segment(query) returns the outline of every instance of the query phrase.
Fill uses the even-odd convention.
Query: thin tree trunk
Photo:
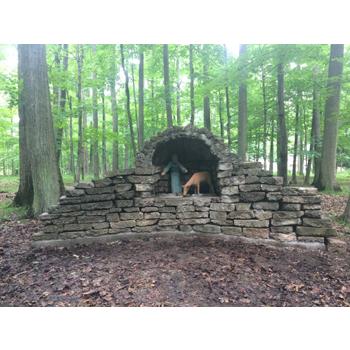
[[[306,143],[304,146],[304,129],[302,125],[302,121],[301,114],[300,112],[299,128],[299,132],[300,136],[299,140],[299,167],[298,172],[300,176],[303,176],[304,174],[303,168],[304,164],[304,147],[306,147]],[[305,115],[304,113],[304,117],[305,119]]]
[[[266,170],[267,166],[267,112],[266,83],[266,79],[263,65],[261,71],[262,72],[261,76],[262,80],[262,85],[263,105],[263,158],[264,170]]]
[[[121,59],[122,67],[125,77],[125,84],[126,102],[126,106],[128,122],[129,126],[130,136],[133,154],[134,159],[136,159],[136,145],[133,127],[131,112],[130,107],[130,99],[129,82],[129,78],[128,73],[126,69],[125,64],[124,51],[123,44],[120,44]]]
[[[139,93],[138,97],[139,101],[139,113],[138,124],[139,122],[138,129],[138,141],[139,149],[143,149],[144,139],[144,54],[142,48],[141,49],[139,55]]]
[[[220,132],[221,138],[223,141],[224,137],[224,125],[222,113],[222,98],[221,91],[219,91],[219,116],[220,128]]]
[[[242,161],[246,161],[247,149],[247,122],[248,124],[247,115],[247,90],[246,81],[247,77],[245,65],[245,61],[244,57],[246,53],[247,45],[241,45],[240,48],[241,70],[241,81],[239,86],[238,121],[238,155]]]
[[[176,107],[177,125],[180,126],[181,124],[181,102],[180,98],[181,88],[181,84],[180,65],[180,61],[179,57],[177,57],[176,62],[177,80],[177,85],[176,83],[177,88],[176,93]]]
[[[277,100],[278,98],[278,123],[277,144],[278,176],[282,176],[284,180],[284,184],[287,185],[288,179],[288,175],[287,171],[288,167],[288,151],[287,144],[288,140],[286,126],[285,118],[284,99],[284,68],[283,63],[279,63],[277,67],[278,93]]]
[[[97,75],[96,68],[94,68],[93,71],[93,81],[94,85],[92,91],[92,97],[93,119],[93,135],[92,146],[93,168],[93,174],[95,179],[99,179],[100,169],[99,161],[98,132],[98,112],[97,89]],[[96,62],[96,45],[93,45],[92,47],[94,62]]]
[[[82,108],[83,118],[82,116],[83,124],[82,130],[83,136],[83,166],[82,179],[84,180],[85,176],[89,173],[92,173],[92,162],[90,162],[89,157],[89,153],[91,157],[91,154],[89,152],[89,146],[87,143],[87,139],[85,139],[85,131],[88,127],[87,117],[87,113],[85,103],[85,98],[87,99],[91,96],[88,90],[85,97],[82,93]],[[91,150],[91,137],[90,139],[90,152]]]
[[[74,179],[75,182],[77,180],[76,177],[74,161],[74,153],[73,134],[73,116],[72,103],[72,99],[70,95],[69,98],[69,139],[70,151],[70,155],[69,170],[72,175],[73,173]]]
[[[228,69],[227,62],[228,64],[227,49],[225,45],[224,50],[225,72],[225,97],[226,105],[227,125],[227,131],[228,147],[231,151],[232,144],[231,131],[231,121],[232,123],[230,111],[229,90],[228,73]]]
[[[328,95],[325,104],[325,117],[323,142],[320,177],[317,186],[320,189],[335,190],[339,188],[337,185],[335,176],[336,172],[336,151],[337,143],[338,121],[340,102],[340,97],[341,81],[343,69],[344,44],[332,44],[331,47],[328,75],[327,90]]]
[[[134,66],[134,64],[131,64],[131,77],[133,89],[134,110],[135,114],[135,119],[137,127],[137,140],[138,146],[137,144],[137,149],[140,149],[139,140],[139,133],[138,126],[139,128],[138,114],[137,101],[135,83]]]
[[[78,158],[77,162],[76,181],[79,182],[81,178],[84,179],[84,159],[83,124],[83,118],[82,95],[82,77],[83,55],[83,48],[81,45],[77,45],[76,50],[77,70],[78,68],[77,81],[77,89],[78,111]]]
[[[102,103],[102,163],[103,175],[106,175],[107,173],[107,159],[106,140],[106,122],[105,105],[105,101],[104,90],[102,89],[101,97]]]
[[[172,127],[173,125],[172,117],[171,98],[170,84],[169,69],[169,62],[168,45],[164,43],[163,48],[163,67],[164,79],[165,99],[166,110],[167,120],[167,124],[168,128]]]
[[[273,116],[271,118],[271,125],[270,142],[269,160],[269,170],[272,174],[273,170],[274,154],[274,142],[275,126],[275,122]]]
[[[208,87],[205,85],[208,83],[209,79],[208,73],[209,69],[209,60],[208,45],[205,44],[202,51],[203,69],[203,78],[204,76],[203,82],[205,91],[203,99],[203,107],[204,127],[211,131],[210,105],[210,100],[209,96]]]
[[[113,137],[112,152],[112,168],[114,173],[118,171],[119,168],[118,163],[119,162],[118,141],[116,138],[118,135],[118,117],[116,99],[116,90],[115,86],[116,72],[116,49],[114,45],[112,49],[111,62],[111,72],[110,81],[111,103],[112,116],[113,128],[113,133],[114,139]]]
[[[297,99],[295,113],[295,127],[294,144],[293,161],[292,174],[292,178],[291,183],[293,184],[297,184],[296,168],[298,148],[299,124],[299,100],[297,96]]]
[[[318,79],[317,81],[318,72],[316,67],[313,73],[313,80],[314,78],[313,87],[313,101],[312,128],[312,132],[313,154],[314,152],[313,163],[314,172],[313,187],[318,183],[320,176],[321,157],[320,159],[321,152],[320,127],[320,94],[319,89],[317,85]]]
[[[48,210],[49,207],[57,204],[60,195],[59,182],[59,171],[57,160],[53,122],[51,111],[45,45],[18,45],[20,65],[23,70],[21,75],[23,78],[23,102],[27,120],[25,132],[27,149],[30,150],[30,164],[32,176],[34,194],[32,208],[34,214],[37,215]]]
[[[27,147],[26,134],[26,126],[28,122],[26,112],[26,107],[24,103],[23,86],[23,78],[24,72],[23,61],[20,50],[18,50],[18,104],[19,126],[19,187],[14,199],[14,205],[19,206],[31,207],[33,202],[34,193],[33,192],[33,184],[31,172],[30,161],[30,152]]]
[[[194,92],[194,76],[193,57],[193,46],[191,43],[189,46],[189,57],[190,77],[190,95],[191,115],[190,124],[193,128],[194,124],[195,111]]]

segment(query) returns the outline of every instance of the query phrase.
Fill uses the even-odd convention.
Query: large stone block
[[[325,237],[336,236],[336,230],[332,228],[328,228],[324,227],[323,228],[313,227],[300,226],[296,228],[296,232],[298,236],[318,236]]]
[[[155,203],[155,199],[153,198],[136,198],[134,199],[135,203],[135,206],[140,207],[149,207],[156,206]],[[162,206],[164,206],[164,203],[162,203]]]
[[[245,220],[235,219],[234,221],[234,225],[236,226],[253,228],[266,227],[270,226],[269,225],[269,220]]]
[[[236,203],[235,206],[237,211],[249,211],[251,207],[251,203]]]
[[[253,207],[254,209],[265,210],[270,210],[274,211],[279,209],[279,203],[273,202],[260,202],[256,203],[253,203]]]
[[[78,223],[98,223],[106,221],[106,216],[102,215],[104,216],[100,215],[102,216],[79,216],[78,219]]]
[[[140,227],[149,226],[155,225],[158,221],[158,219],[144,219],[142,220],[138,220],[136,223],[136,225]]]
[[[289,219],[300,218],[305,213],[302,211],[275,211],[273,214],[273,218],[279,220]]]
[[[224,195],[234,195],[239,193],[239,189],[238,186],[226,186],[221,189],[221,194]]]
[[[317,188],[311,187],[284,187],[282,190],[283,195],[313,195],[317,193]]]
[[[161,213],[175,213],[177,212],[177,208],[175,207],[162,207],[158,208],[158,211]]]
[[[94,185],[90,182],[83,182],[79,183],[76,185],[75,186],[76,189],[83,189],[92,188],[93,186]]]
[[[242,227],[226,226],[228,227],[222,227],[221,229],[223,234],[234,235],[241,235],[243,230]]]
[[[194,225],[198,224],[201,225],[206,224],[210,222],[210,219],[208,218],[200,218],[196,219],[192,218],[194,219],[185,219],[181,220],[181,224],[186,225]]]
[[[112,208],[113,204],[113,202],[111,201],[106,201],[102,202],[90,203],[81,204],[81,209],[84,210],[96,210]]]
[[[140,212],[122,213],[124,212],[120,213],[120,220],[139,220],[143,219],[143,214],[144,213]]]
[[[109,178],[103,178],[105,179],[93,180],[94,186],[95,187],[104,187],[111,186],[113,185],[113,181]]]
[[[320,218],[322,217],[322,213],[321,210],[305,210],[304,215],[305,218]]]
[[[245,177],[245,183],[248,184],[260,183],[260,180],[258,176],[254,175],[249,175]]]
[[[133,190],[129,191],[123,192],[117,192],[115,195],[116,199],[133,199],[135,196],[135,191]]]
[[[325,237],[307,236],[297,236],[298,241],[312,243],[319,243],[324,244],[325,242]]]
[[[147,212],[149,213],[144,213],[144,218],[145,220],[152,219],[159,219],[160,217],[160,213],[158,212]]]
[[[284,204],[285,203],[293,203],[300,204],[304,203],[304,198],[300,196],[283,196],[282,200]]]
[[[180,223],[179,228],[179,230],[183,232],[188,232],[186,233],[192,232],[192,226],[190,225],[181,225]]]
[[[240,199],[239,195],[234,195],[230,196],[226,195],[221,195],[220,199],[222,203],[237,203],[241,200]]]
[[[87,203],[102,202],[116,199],[114,194],[96,194],[94,195],[86,195],[82,197],[81,196],[82,203]]]
[[[181,219],[200,218],[207,218],[208,216],[208,212],[187,212],[185,213],[179,213],[178,212],[177,217]]]
[[[134,205],[134,201],[132,200],[116,200],[116,206],[121,208],[128,207],[132,207]]]
[[[193,199],[180,196],[176,197],[165,198],[163,199],[165,206],[175,206],[175,207],[179,206],[192,205],[193,203]]]
[[[86,194],[90,195],[101,194],[110,194],[114,192],[114,188],[111,186],[107,186],[109,187],[99,187],[89,188],[85,190]]]
[[[66,212],[79,211],[81,208],[84,209],[86,208],[83,208],[84,204],[82,206],[79,204],[76,204],[72,205],[62,205],[56,208],[54,212],[55,213],[64,213]]]
[[[241,176],[232,176],[232,184],[235,185],[242,185],[246,183],[246,177],[243,175],[239,175]]]
[[[160,218],[163,219],[175,219],[177,218],[176,213],[165,212],[161,212],[160,214]]]
[[[263,201],[265,198],[265,192],[241,192],[240,195],[241,200],[244,202],[254,202]]]
[[[254,211],[252,210],[247,210],[245,211],[235,211],[229,212],[227,217],[230,219],[253,219],[255,218]]]
[[[304,226],[321,227],[331,227],[332,225],[332,223],[330,219],[311,218],[305,218],[304,216],[303,220],[303,224]]]
[[[190,212],[194,212],[195,210],[195,206],[193,205],[185,205],[183,206],[178,206],[177,208],[177,212],[186,212],[184,213]]]
[[[233,164],[229,162],[224,163],[220,162],[218,165],[218,169],[219,171],[223,171],[232,170],[233,168]]]
[[[180,220],[176,219],[161,219],[158,221],[158,225],[161,226],[175,226],[179,224],[180,222]]]
[[[230,219],[211,219],[211,223],[216,225],[223,226],[233,226],[234,224],[234,220]]]
[[[193,226],[193,230],[197,232],[208,233],[215,233],[213,234],[221,233],[221,227],[216,225],[207,224],[205,225],[195,225]]]
[[[210,197],[194,197],[193,200],[193,204],[198,207],[207,206],[209,206],[212,200],[212,198]]]
[[[77,224],[65,224],[63,227],[63,231],[82,231],[90,229],[92,227],[91,223],[81,223]]]
[[[136,221],[134,220],[125,220],[127,221],[110,222],[110,227],[113,229],[130,228],[136,226]]]
[[[65,195],[68,197],[74,197],[81,196],[85,194],[85,191],[83,189],[79,189],[71,188],[73,189],[68,189],[65,191]]]
[[[294,227],[292,226],[271,226],[270,229],[271,232],[274,233],[289,233],[294,232]]]
[[[266,192],[266,197],[268,201],[280,201],[282,198],[283,197],[281,193],[279,192],[268,192],[267,194]]]
[[[261,184],[261,190],[263,191],[272,192],[276,192],[281,191],[282,187],[283,186],[273,185],[265,184]]]
[[[253,238],[268,239],[269,237],[269,230],[264,228],[248,228],[244,227],[243,230],[243,235],[249,237]]]
[[[291,218],[287,219],[272,219],[271,221],[271,225],[274,226],[284,226],[297,225],[301,224],[301,219],[297,218]]]
[[[282,203],[281,206],[281,210],[286,211],[300,211],[301,209],[301,204],[287,203]]]
[[[210,211],[210,219],[215,220],[226,220],[227,216],[227,213],[226,212]]]
[[[303,196],[304,202],[302,203],[309,204],[320,204],[321,202],[321,196],[319,195],[314,195],[312,196]]]
[[[122,183],[124,184],[117,184],[114,186],[114,190],[117,192],[126,192],[131,190],[132,188],[132,184],[126,183]]]
[[[244,184],[246,185],[241,185],[239,186],[239,190],[242,192],[247,192],[260,191],[261,189],[261,185],[259,184]]]
[[[136,191],[140,192],[151,191],[149,192],[153,191],[153,185],[151,184],[146,184],[140,183],[142,184],[135,184],[135,189]]]
[[[210,210],[217,211],[231,211],[235,210],[235,204],[223,203],[211,203],[210,208]]]
[[[263,220],[267,220],[272,218],[272,213],[271,211],[261,210],[254,210],[254,216],[256,219]]]
[[[141,211],[145,213],[156,212],[158,211],[158,207],[152,206],[147,207],[141,208]]]
[[[219,178],[223,178],[232,176],[232,170],[225,170],[223,171],[218,171],[217,176]]]
[[[95,222],[97,223],[93,223],[92,226],[93,229],[96,230],[108,229],[110,226],[109,222]],[[107,230],[106,234],[108,232]]]
[[[321,210],[321,205],[319,204],[303,204],[302,206],[302,210]]]
[[[122,209],[123,212],[129,213],[133,213],[140,212],[140,209],[137,207],[126,207],[122,208],[119,209]]]
[[[283,177],[276,177],[278,176],[270,177],[266,177],[262,176],[264,177],[260,177],[260,183],[264,184],[275,185],[283,185]]]
[[[85,197],[71,197],[61,196],[59,199],[59,201],[60,205],[73,204],[79,204],[83,202],[83,198]]]
[[[120,220],[120,216],[119,213],[111,213],[113,214],[108,214],[107,217],[107,221],[114,222],[118,221]]]
[[[270,233],[270,238],[271,238],[277,241],[286,242],[296,241],[297,239],[296,234],[293,232],[289,233],[271,232]]]

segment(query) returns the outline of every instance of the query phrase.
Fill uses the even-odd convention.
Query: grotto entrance
[[[218,159],[211,151],[208,145],[202,140],[198,138],[184,137],[179,137],[159,142],[157,145],[153,154],[152,161],[152,165],[164,168],[171,160],[173,155],[177,155],[179,162],[189,171],[186,173],[181,173],[180,178],[181,184],[185,184],[193,174],[193,173],[206,171],[210,173],[216,195],[219,194],[219,188],[217,178]],[[159,180],[155,187],[155,194],[171,192],[170,181],[170,176],[167,174]],[[210,193],[209,185],[203,183],[201,186],[201,193],[206,194]],[[194,194],[194,188],[191,188],[189,194]]]

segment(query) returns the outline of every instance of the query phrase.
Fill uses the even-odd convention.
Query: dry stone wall
[[[59,204],[40,216],[44,226],[43,230],[34,235],[35,244],[39,245],[43,242],[57,244],[64,242],[83,242],[89,238],[116,239],[123,233],[141,233],[175,231],[184,233],[233,235],[272,242],[286,242],[315,244],[331,242],[331,237],[336,235],[329,219],[322,217],[320,203],[321,199],[315,188],[283,187],[283,179],[263,170],[260,163],[242,163],[225,151],[220,155],[221,143],[205,132],[203,139],[216,150],[218,161],[217,175],[219,191],[218,195],[192,195],[185,197],[169,194],[157,194],[157,187],[162,179],[160,173],[161,167],[153,166],[151,160],[154,143],[147,146],[148,151],[138,158],[138,165],[136,169],[126,170],[100,180],[89,183],[79,183],[73,188],[67,190],[65,196],[60,198]],[[168,132],[168,136],[179,134],[178,129],[176,133]],[[203,134],[196,129],[196,137]],[[164,135],[157,138],[155,143],[162,139]]]

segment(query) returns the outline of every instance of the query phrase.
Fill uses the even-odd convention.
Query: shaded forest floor
[[[349,248],[347,253],[331,253],[298,249],[279,249],[262,246],[208,238],[181,237],[177,238],[156,238],[125,240],[109,244],[75,248],[59,248],[33,251],[30,246],[32,232],[38,231],[38,221],[18,219],[14,213],[9,220],[0,222],[0,306],[7,306],[327,306],[350,306],[350,261]],[[346,196],[323,195],[322,209],[336,217],[345,208]],[[335,221],[339,231],[344,234],[349,228]]]

